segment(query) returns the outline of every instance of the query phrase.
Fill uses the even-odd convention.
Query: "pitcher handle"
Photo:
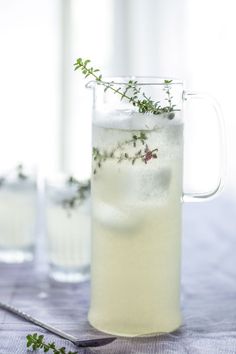
[[[183,91],[183,100],[186,101],[192,99],[202,99],[209,102],[210,105],[214,108],[217,119],[219,132],[220,143],[219,166],[219,178],[217,184],[215,188],[207,192],[201,193],[202,192],[194,193],[191,192],[187,193],[183,192],[183,198],[182,196],[184,202],[196,202],[208,200],[213,198],[221,192],[223,188],[225,180],[226,174],[226,146],[225,131],[225,127],[222,114],[221,109],[217,101],[211,97],[205,94],[192,91]]]

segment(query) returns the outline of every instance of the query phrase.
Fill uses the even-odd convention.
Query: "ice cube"
[[[105,128],[115,129],[119,129],[130,130],[131,128],[130,124],[133,113],[133,111],[129,109],[115,109],[117,110],[112,109],[108,109],[101,112],[99,111],[95,112],[94,119],[93,121],[95,125],[101,126]]]
[[[129,130],[153,130],[158,121],[161,122],[163,121],[163,117],[160,115],[156,116],[151,114],[140,113],[136,111],[128,109],[115,110],[114,109],[109,111],[97,112],[94,117],[94,124],[100,126],[108,128],[116,129]]]
[[[140,226],[141,222],[141,218],[133,210],[129,210],[116,207],[110,204],[100,201],[98,202],[94,202],[93,209],[93,216],[96,222],[98,222],[100,225],[113,232],[124,233],[131,233],[136,231]]]
[[[175,112],[170,113],[168,112],[156,115],[149,113],[141,113],[136,110],[127,108],[117,109],[112,108],[114,107],[109,107],[101,111],[96,111],[94,115],[93,121],[95,125],[101,126],[107,128],[115,129],[132,130],[152,130],[160,128],[167,126],[167,127],[172,126],[178,125],[182,125],[182,116],[181,112]]]
[[[128,180],[133,180],[126,189],[124,195],[124,200],[125,204],[130,204],[145,203],[145,205],[152,204],[156,204],[163,203],[166,199],[168,195],[171,179],[171,169],[167,167],[163,167],[156,170],[152,169],[144,172],[143,169],[132,178],[131,175]]]

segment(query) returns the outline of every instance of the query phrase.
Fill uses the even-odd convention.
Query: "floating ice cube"
[[[93,120],[95,125],[101,126],[105,128],[118,129],[125,129],[129,130],[130,128],[130,121],[134,112],[131,110],[127,109],[117,110],[111,109],[105,111],[105,110],[101,112],[99,111],[95,112],[94,118]]]
[[[47,192],[49,200],[55,204],[63,205],[63,201],[69,200],[75,197],[77,192],[77,186],[73,186],[61,185],[63,186],[59,186],[53,187],[51,185]]]
[[[140,196],[141,196],[141,200],[145,200],[148,199],[153,201],[154,199],[163,198],[167,196],[170,184],[171,178],[171,169],[169,168],[163,168],[156,171],[153,174],[153,170],[150,174],[145,174],[142,179],[141,183],[141,187],[140,189],[142,192]]]
[[[131,233],[139,228],[141,223],[140,217],[132,210],[132,211],[127,210],[123,209],[123,210],[116,207],[110,204],[100,201],[98,202],[94,202],[93,212],[93,216],[96,222],[98,222],[100,225],[113,232],[126,233],[126,232]]]
[[[152,169],[152,170],[141,171],[134,176],[128,179],[133,181],[127,187],[125,191],[124,198],[125,203],[133,205],[140,203],[145,207],[145,203],[148,207],[148,204],[157,204],[165,202],[165,201],[168,196],[171,179],[171,169],[167,167],[164,167],[157,170]]]

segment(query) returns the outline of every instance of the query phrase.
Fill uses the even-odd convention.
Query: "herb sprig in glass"
[[[146,142],[148,138],[144,132],[140,132],[138,135],[134,134],[131,139],[118,144],[114,148],[109,151],[106,150],[102,152],[99,148],[93,147],[93,158],[96,167],[94,168],[93,173],[96,174],[99,168],[101,168],[104,162],[110,159],[115,159],[119,163],[125,160],[131,162],[133,166],[138,159],[146,164],[150,159],[156,159],[157,157],[158,148],[153,149],[151,150]],[[122,151],[125,146],[133,145],[133,147],[137,147],[141,142],[141,147],[138,151],[133,154],[130,154],[124,151]]]
[[[12,175],[16,175],[16,178],[20,181],[24,181],[28,179],[28,177],[24,171],[24,168],[22,164],[18,164],[15,168],[16,169],[12,170],[9,172],[4,176],[0,176],[0,187],[5,183],[7,182],[8,177],[11,177]]]
[[[139,113],[147,113],[155,115],[166,114],[168,119],[173,119],[175,116],[175,106],[172,101],[173,97],[171,93],[171,88],[172,80],[164,80],[164,90],[166,94],[165,100],[167,105],[162,106],[159,101],[154,101],[143,92],[141,91],[141,87],[137,80],[129,80],[123,87],[117,87],[117,84],[113,81],[108,82],[104,80],[100,70],[90,65],[90,59],[83,60],[82,58],[78,58],[74,64],[74,69],[79,70],[84,74],[85,78],[91,77],[99,84],[104,86],[104,91],[109,90],[120,96],[121,100],[125,99],[135,107],[137,108]],[[119,163],[125,160],[131,162],[133,166],[137,160],[143,161],[146,165],[149,160],[157,158],[157,154],[158,148],[150,149],[146,141],[147,137],[145,133],[141,131],[139,135],[132,135],[131,139],[120,143],[112,149],[108,151],[105,150],[101,151],[98,147],[93,147],[93,159],[95,163],[95,167],[93,170],[94,175],[101,168],[104,162],[110,159],[116,159],[118,163]],[[131,155],[123,150],[124,146],[128,146],[133,143],[134,148],[139,141],[146,147],[142,147],[138,151]]]
[[[154,101],[143,92],[141,92],[141,88],[137,80],[129,80],[123,89],[120,87],[116,88],[117,85],[112,81],[110,82],[104,81],[99,69],[96,69],[89,65],[90,61],[89,59],[85,60],[79,57],[74,65],[75,70],[80,70],[86,76],[84,78],[93,77],[97,83],[105,86],[104,91],[111,90],[116,94],[120,95],[121,100],[126,99],[135,107],[137,107],[140,113],[151,113],[157,115],[164,113],[173,112],[175,105],[172,104],[172,97],[170,91],[170,85],[172,82],[172,80],[164,80],[165,88],[168,98],[167,97],[168,105],[166,106],[161,106],[159,101]],[[174,118],[172,114],[170,119]],[[129,93],[132,92],[132,95]]]
[[[63,199],[62,203],[63,207],[67,209],[67,210],[74,209],[76,206],[81,204],[87,197],[90,191],[90,182],[89,180],[85,182],[80,182],[75,178],[72,176],[71,176],[67,179],[66,184],[67,186],[71,187],[75,187],[75,193],[71,198],[67,198]]]

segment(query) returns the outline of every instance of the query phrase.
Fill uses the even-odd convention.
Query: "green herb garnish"
[[[24,172],[24,168],[22,164],[20,164],[16,166],[14,170],[10,170],[5,176],[1,176],[0,179],[0,187],[7,181],[8,177],[13,177],[11,176],[16,175],[16,178],[21,181],[24,181],[29,178],[28,177]]]
[[[89,66],[90,60],[84,60],[79,57],[74,65],[75,70],[80,70],[85,76],[85,78],[89,77],[93,77],[97,83],[104,86],[104,91],[111,90],[116,94],[120,95],[121,100],[126,99],[135,107],[137,107],[140,113],[151,113],[157,115],[164,113],[169,113],[174,111],[175,104],[173,106],[172,99],[173,97],[171,96],[170,87],[172,80],[164,80],[164,89],[167,95],[167,99],[168,105],[163,107],[160,105],[160,101],[155,102],[143,92],[141,92],[141,88],[139,82],[134,80],[130,80],[125,84],[125,88],[123,89],[120,87],[116,88],[117,84],[112,81],[110,82],[104,81],[99,69],[96,69],[91,66]],[[169,115],[169,119],[173,119],[173,114]],[[129,94],[132,92],[132,95]]]
[[[23,180],[25,180],[29,177],[24,173],[24,169],[22,164],[18,164],[16,168],[17,174],[18,179]]]
[[[55,354],[78,354],[78,352],[73,352],[71,351],[67,352],[65,347],[57,348],[54,342],[48,343],[45,342],[44,337],[43,335],[39,335],[36,333],[32,334],[28,334],[26,337],[27,341],[27,348],[31,348],[34,350],[41,349],[45,352],[44,353],[51,351]]]
[[[98,169],[101,168],[103,163],[109,159],[116,159],[118,163],[120,163],[125,160],[131,162],[133,166],[137,160],[141,160],[146,164],[149,160],[157,158],[157,153],[158,149],[156,148],[151,151],[146,143],[145,143],[148,138],[144,132],[141,132],[137,135],[133,135],[131,139],[118,144],[116,147],[109,151],[105,150],[100,152],[100,149],[93,147],[93,159],[95,163],[96,167],[94,168],[93,173],[96,174]],[[129,154],[121,150],[128,145],[133,145],[134,148],[141,143],[141,148],[137,152],[133,154]]]
[[[94,78],[97,83],[104,86],[104,91],[110,90],[119,95],[121,100],[125,99],[135,107],[137,108],[139,113],[149,113],[155,115],[166,113],[168,119],[173,119],[175,115],[175,106],[172,101],[173,97],[171,94],[171,88],[172,80],[163,80],[164,87],[163,88],[166,94],[167,106],[161,106],[159,101],[155,102],[143,92],[141,90],[141,84],[134,80],[129,80],[123,87],[117,87],[116,83],[112,81],[110,82],[104,81],[99,69],[96,69],[89,65],[90,60],[84,60],[79,57],[74,65],[74,69],[79,70],[84,74],[85,78],[91,77]],[[157,154],[158,148],[150,149],[146,141],[147,137],[145,133],[141,131],[139,135],[133,135],[131,139],[120,143],[112,149],[108,151],[106,150],[101,151],[98,147],[93,147],[93,159],[95,163],[95,167],[92,172],[96,174],[98,170],[102,167],[103,163],[109,159],[116,159],[118,163],[119,163],[125,160],[131,162],[133,166],[137,160],[141,160],[146,164],[149,160],[157,158]],[[131,155],[124,151],[123,152],[124,147],[131,144],[135,147],[140,142],[145,146],[138,150],[138,151]]]
[[[74,196],[68,199],[64,199],[62,202],[63,207],[67,209],[68,210],[75,208],[76,206],[81,204],[86,198],[87,197],[89,192],[90,192],[90,181],[83,182],[85,183],[80,182],[72,176],[71,177],[70,176],[66,182],[66,184],[69,186],[75,186],[76,189],[75,194]]]

